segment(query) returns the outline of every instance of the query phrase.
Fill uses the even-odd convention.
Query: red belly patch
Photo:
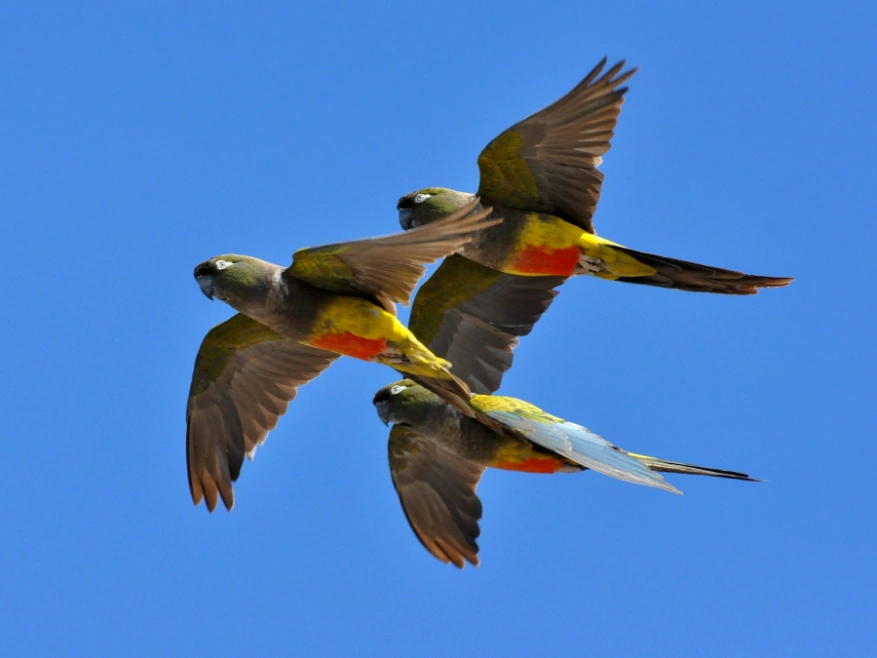
[[[310,344],[315,347],[360,359],[366,360],[385,351],[387,344],[387,340],[383,338],[369,339],[347,332],[337,333],[331,332],[310,339]]]
[[[565,466],[565,462],[558,459],[550,458],[529,457],[519,461],[503,461],[492,464],[492,467],[505,470],[533,473],[543,473],[547,474],[554,473]]]
[[[561,249],[553,249],[548,247],[536,245],[527,245],[518,257],[512,266],[515,271],[531,274],[562,276],[572,276],[581,254],[577,246]]]

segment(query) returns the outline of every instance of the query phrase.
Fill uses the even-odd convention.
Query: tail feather
[[[643,463],[651,470],[657,472],[664,472],[697,475],[701,475],[724,478],[757,482],[763,481],[751,477],[743,473],[688,464],[664,460],[653,457],[631,453],[627,453],[632,457],[636,458]]]
[[[402,375],[427,389],[459,410],[468,417],[473,418],[477,416],[469,402],[473,396],[468,386],[460,379],[452,375],[448,378],[428,377],[398,370]]]
[[[750,275],[744,273],[638,251],[616,245],[617,250],[656,270],[655,274],[649,276],[619,277],[618,281],[698,292],[741,295],[757,294],[759,288],[784,287],[794,280],[788,277],[773,277]]]

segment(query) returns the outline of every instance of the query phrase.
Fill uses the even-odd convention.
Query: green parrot
[[[486,395],[498,389],[504,374],[512,365],[512,351],[549,307],[565,277],[507,275],[456,255],[448,257],[419,290],[413,302],[408,328],[434,353],[452,361],[452,372],[477,394],[470,399],[471,413],[465,415],[409,379],[383,387],[373,398],[382,421],[393,424],[388,447],[392,478],[409,523],[425,547],[440,560],[462,567],[465,560],[477,565],[478,520],[481,516],[481,504],[474,492],[482,473],[487,466],[529,472],[569,472],[589,468],[624,480],[676,491],[656,473],[666,471],[751,480],[744,474],[666,461],[621,451],[579,425],[566,422],[518,399]]]
[[[465,561],[479,565],[477,538],[480,533],[478,522],[482,515],[482,505],[475,491],[481,476],[487,467],[533,473],[574,472],[589,469],[624,481],[681,493],[661,476],[661,472],[702,475],[757,482],[746,474],[669,461],[628,452],[613,445],[584,427],[549,414],[529,403],[510,397],[476,395],[469,401],[476,413],[474,418],[467,416],[424,388],[407,379],[382,387],[372,399],[380,419],[386,424],[392,423],[388,447],[392,480],[409,524],[425,548],[439,560],[463,568]]]
[[[341,355],[384,364],[425,386],[466,413],[473,413],[466,402],[471,395],[467,386],[450,372],[450,362],[436,356],[396,318],[394,302],[407,304],[414,287],[425,271],[424,266],[458,249],[475,233],[502,220],[488,218],[489,208],[472,212],[479,204],[475,200],[447,218],[416,231],[298,250],[288,268],[246,256],[220,255],[198,265],[193,272],[203,293],[210,299],[219,298],[240,313],[212,329],[203,340],[196,359],[187,408],[187,457],[190,491],[196,506],[203,498],[211,512],[221,497],[228,510],[234,503],[232,484],[240,473],[244,456],[252,457],[302,385],[316,377]]]
[[[759,288],[786,286],[792,278],[757,276],[633,250],[597,236],[592,222],[604,177],[597,167],[608,150],[627,87],[620,86],[636,72],[636,68],[622,73],[623,60],[601,75],[606,62],[605,57],[574,89],[558,101],[504,131],[484,148],[478,159],[480,182],[477,195],[505,221],[482,231],[458,252],[468,259],[507,274],[560,276],[589,275],[604,279],[691,291],[744,295],[757,293]],[[406,230],[426,225],[453,212],[462,205],[471,202],[475,195],[439,187],[429,187],[409,193],[398,200],[399,221]]]

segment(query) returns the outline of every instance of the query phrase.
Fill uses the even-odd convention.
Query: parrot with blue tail
[[[469,402],[475,412],[471,418],[411,380],[401,380],[381,388],[372,399],[379,417],[386,424],[393,424],[389,437],[388,452],[392,480],[409,524],[424,547],[439,560],[463,568],[466,562],[477,566],[479,562],[477,540],[483,507],[475,491],[486,468],[533,473],[568,473],[589,469],[623,481],[657,488],[677,494],[682,493],[663,478],[660,473],[691,474],[751,481],[757,481],[743,473],[669,461],[625,451],[582,426],[552,415],[525,401],[505,396],[474,395]]]

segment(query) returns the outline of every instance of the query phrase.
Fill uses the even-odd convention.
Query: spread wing
[[[480,182],[479,193],[486,203],[554,214],[589,232],[594,233],[592,219],[600,193],[603,175],[597,168],[603,155],[608,151],[627,87],[619,87],[635,73],[636,69],[620,73],[625,61],[620,62],[600,76],[606,61],[605,57],[571,92],[551,105],[504,131],[489,144],[479,155]]]
[[[208,510],[213,511],[220,496],[228,510],[232,509],[234,500],[232,482],[238,478],[245,456],[252,458],[258,445],[262,444],[296,395],[298,387],[315,378],[340,355],[294,342],[240,313],[210,330],[202,342],[196,360],[187,408],[187,458],[190,492],[196,506],[205,497]]]
[[[415,297],[408,327],[433,353],[450,361],[453,365],[452,372],[469,386],[474,393],[488,394],[498,389],[503,375],[512,366],[512,350],[518,343],[518,338],[528,334],[557,294],[555,288],[565,281],[563,277],[528,277],[505,274],[483,266],[460,255],[452,255],[446,259],[420,289]]]
[[[485,468],[454,455],[437,444],[426,439],[411,427],[397,424],[391,429],[388,448],[392,479],[407,519],[412,529],[426,549],[445,564],[452,562],[461,569],[467,561],[477,566],[479,562],[477,539],[480,533],[478,522],[482,515],[482,505],[475,491]]]
[[[472,406],[490,418],[517,432],[533,443],[556,453],[582,466],[623,481],[654,487],[677,493],[681,493],[643,463],[584,427],[553,416],[532,405],[517,399],[497,396],[478,396],[472,400]]]
[[[490,207],[473,213],[478,204],[476,199],[448,217],[412,230],[386,236],[303,249],[296,252],[287,273],[321,288],[349,294],[366,295],[377,300],[386,307],[396,302],[407,305],[413,289],[426,270],[424,266],[452,253],[470,241],[476,232],[502,222],[500,218],[488,218]]]

